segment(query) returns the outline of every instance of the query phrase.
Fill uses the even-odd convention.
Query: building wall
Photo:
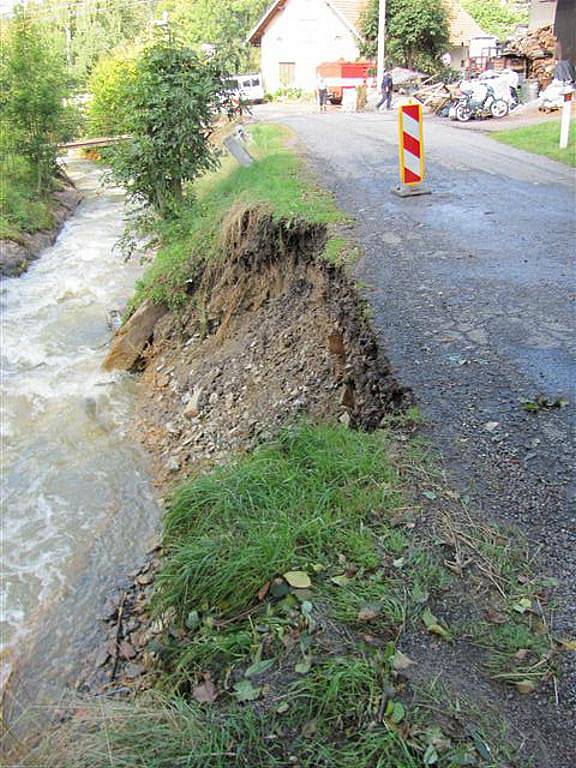
[[[530,16],[529,25],[530,29],[535,29],[555,23],[554,22],[555,13],[557,4],[556,0],[532,0],[530,12]]]
[[[284,9],[272,21],[262,38],[261,45],[261,67],[265,90],[270,93],[286,85],[308,91],[314,90],[316,82],[316,68],[320,63],[340,60],[354,61],[359,57],[358,40],[324,0],[289,0]],[[286,78],[293,73],[293,82],[287,83]],[[281,68],[286,82],[281,82]]]

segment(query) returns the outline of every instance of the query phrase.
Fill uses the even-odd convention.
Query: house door
[[[295,62],[279,62],[279,79],[282,87],[286,88],[290,88],[294,86],[295,80]]]

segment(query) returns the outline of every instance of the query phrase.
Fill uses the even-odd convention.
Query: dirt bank
[[[53,225],[50,229],[29,233],[23,232],[18,241],[8,239],[0,240],[0,277],[16,277],[26,272],[32,262],[39,257],[42,251],[54,243],[65,222],[72,214],[81,201],[82,196],[71,182],[62,189],[52,195],[53,202],[51,211],[53,218]]]
[[[228,218],[222,235],[228,260],[199,272],[189,288],[193,299],[183,311],[163,314],[155,325],[152,343],[145,348],[135,366],[142,369],[143,394],[140,436],[157,460],[161,480],[181,472],[187,474],[200,462],[220,462],[233,451],[245,450],[272,436],[287,421],[303,416],[317,419],[337,418],[343,423],[367,429],[377,428],[384,414],[405,404],[408,397],[395,381],[385,358],[380,353],[365,310],[345,271],[319,258],[326,239],[326,227],[299,221],[276,221],[265,207],[236,209]]]

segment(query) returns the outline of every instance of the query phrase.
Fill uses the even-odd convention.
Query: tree
[[[126,187],[131,198],[147,206],[151,206],[162,216],[169,217],[175,213],[183,200],[183,185],[218,165],[217,150],[210,141],[217,115],[227,104],[225,74],[218,59],[203,57],[187,46],[163,36],[144,50],[136,65],[133,81],[129,89],[129,118],[125,126],[133,138],[118,145],[111,153],[111,179]]]
[[[119,46],[125,46],[142,34],[153,18],[155,1],[148,3],[138,0],[44,0],[30,6],[30,11],[46,31],[66,61],[70,72],[77,85],[82,87],[99,59]]]
[[[38,193],[47,187],[52,176],[56,173],[57,144],[70,133],[70,113],[63,101],[69,90],[63,63],[48,41],[41,28],[26,11],[18,8],[9,24],[2,46],[0,65],[0,116],[5,130],[12,132],[17,139],[18,153],[26,158],[36,172]]]
[[[87,125],[89,134],[95,136],[112,136],[128,133],[130,128],[131,114],[131,89],[133,88],[136,75],[136,66],[137,48],[128,49],[122,48],[109,55],[102,57],[94,69],[88,81],[88,89],[92,96],[87,112]]]
[[[255,67],[255,50],[246,43],[246,36],[270,3],[270,0],[159,0],[158,11],[168,10],[171,23],[176,24],[186,42],[195,47],[205,44],[216,46],[222,56],[226,58],[229,70],[238,73]]]
[[[523,10],[513,7],[500,0],[463,0],[462,4],[484,31],[495,36],[499,39],[504,40],[512,33],[515,27],[528,21],[527,9]]]
[[[438,56],[445,51],[449,38],[449,11],[442,0],[387,0],[386,9],[386,60],[389,65],[395,64],[414,69],[428,70],[438,68]],[[371,0],[361,20],[361,28],[364,40],[362,54],[371,58],[376,56],[377,50],[379,0]]]

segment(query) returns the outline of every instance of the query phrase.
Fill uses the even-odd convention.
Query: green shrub
[[[87,114],[88,133],[92,136],[112,136],[128,133],[130,120],[131,102],[130,92],[134,82],[136,70],[136,51],[124,49],[101,59],[95,68],[89,80],[88,87],[92,97]]]

